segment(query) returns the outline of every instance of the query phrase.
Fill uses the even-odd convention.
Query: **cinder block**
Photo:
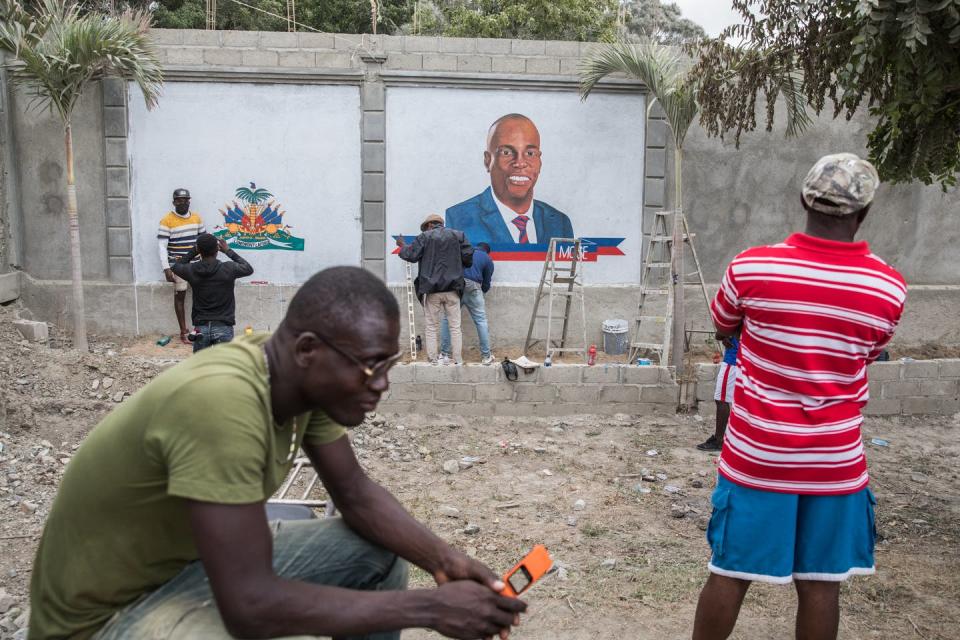
[[[698,364],[696,367],[696,378],[700,381],[715,380],[718,374],[719,365],[711,364]]]
[[[620,365],[595,365],[582,368],[582,382],[587,383],[600,383],[615,384],[620,382],[620,372],[622,368]]]
[[[679,395],[679,389],[677,385],[671,386],[642,387],[640,393],[640,401],[658,404],[671,404],[676,405]]]
[[[485,401],[504,402],[513,400],[515,388],[512,383],[500,383],[496,384],[478,384],[475,388],[475,397],[477,402]]]
[[[228,30],[221,33],[221,41],[224,47],[249,47],[256,48],[260,42],[260,32],[252,31],[244,31]]]
[[[490,72],[492,68],[491,56],[475,55],[459,55],[457,58],[457,70],[463,72]]]
[[[662,384],[671,385],[676,384],[675,367],[658,367],[660,375],[660,383]]]
[[[646,144],[647,148],[666,148],[668,137],[668,126],[663,120],[647,119],[646,134]]]
[[[333,69],[350,69],[354,67],[355,57],[348,53],[319,51],[315,55],[315,65],[320,68]]]
[[[238,66],[242,65],[242,57],[243,51],[238,49],[215,48],[203,49],[203,60],[206,64],[221,66]]]
[[[577,58],[560,58],[560,73],[564,75],[575,75],[579,73],[581,60]]]
[[[525,72],[526,67],[524,58],[512,57],[492,57],[492,71],[496,73],[521,74]]]
[[[111,256],[108,258],[109,278],[112,283],[133,283],[134,281],[132,257],[126,256]]]
[[[431,36],[404,36],[404,51],[409,53],[440,52],[440,38]]]
[[[675,406],[647,403],[613,403],[607,404],[601,403],[592,407],[587,407],[585,412],[601,415],[610,415],[623,414],[640,416],[661,415],[671,415],[675,414]]]
[[[632,384],[652,385],[660,383],[660,368],[651,366],[624,366],[621,370],[622,383]]]
[[[414,367],[413,365],[405,364],[398,364],[389,370],[389,380],[392,386],[394,384],[410,383],[415,382]]]
[[[127,116],[125,107],[104,107],[103,112],[104,136],[114,138],[125,138],[127,134]],[[126,165],[126,161],[120,164]]]
[[[535,55],[545,55],[545,42],[536,40],[513,40],[511,46],[511,52],[516,55],[522,55],[526,56]]]
[[[474,38],[445,37],[440,39],[440,51],[447,53],[456,53],[460,54],[473,53],[477,52],[477,40]]]
[[[433,386],[435,400],[439,401],[460,402],[471,402],[474,398],[474,392],[475,386],[470,384],[439,384]]]
[[[572,365],[559,364],[548,367],[539,367],[539,382],[543,384],[556,383],[576,384],[580,382],[581,376],[581,372],[584,368],[584,365]]]
[[[200,48],[192,48],[176,47],[166,49],[166,61],[168,65],[198,65],[203,63],[204,55],[204,50]]]
[[[130,256],[132,244],[131,232],[129,227],[112,227],[107,229],[108,249],[108,255],[113,256]]]
[[[204,30],[193,29],[182,31],[182,44],[189,46],[209,46],[216,47],[221,45],[220,37],[222,32],[213,30]]]
[[[871,398],[866,407],[863,408],[863,414],[869,416],[893,416],[900,415],[900,400],[897,398],[880,398],[879,396],[875,398]]]
[[[960,359],[942,359],[940,362],[940,375],[941,379],[949,379],[960,378]]]
[[[363,141],[368,142],[380,141],[381,142],[385,140],[385,116],[383,111],[364,111],[362,121]]]
[[[311,68],[316,66],[317,54],[312,51],[280,51],[278,54],[278,63],[280,67]]]
[[[951,416],[959,412],[960,412],[960,397],[945,397],[940,399],[941,401],[941,414]]]
[[[383,173],[364,173],[362,177],[362,192],[364,201],[385,201],[385,178]]]
[[[126,198],[129,194],[129,176],[127,168],[112,167],[106,169],[106,195],[109,197],[115,197]]]
[[[600,387],[597,385],[584,385],[558,384],[557,388],[559,392],[559,398],[561,403],[572,403],[594,405],[599,401],[600,395]]]
[[[401,401],[432,400],[435,386],[428,384],[418,384],[402,383],[400,384],[392,384],[390,388],[390,399]]]
[[[422,59],[423,69],[430,71],[457,71],[457,57],[453,55],[435,54],[425,54]]]
[[[364,202],[362,205],[362,226],[365,231],[383,231],[385,228],[385,206],[383,202]]]
[[[516,385],[516,402],[554,402],[557,397],[557,387],[551,384],[541,385],[532,383],[530,384],[520,384]]]
[[[640,397],[640,387],[632,385],[605,385],[600,388],[600,403],[635,403],[639,401]]]
[[[498,380],[498,371],[499,367],[476,364],[468,364],[460,366],[457,373],[458,381],[463,383],[484,384],[495,384]]]
[[[869,380],[874,381],[900,380],[902,368],[900,362],[883,362],[870,364],[867,368],[867,376]]]
[[[124,167],[128,165],[128,160],[126,142],[126,138],[119,137],[117,138],[107,138],[105,141],[105,155],[106,165],[112,167]]]
[[[386,280],[385,271],[385,261],[382,256],[378,258],[363,258],[361,262],[361,267],[370,272],[382,280]]]
[[[460,367],[433,365],[425,362],[419,363],[413,365],[415,372],[415,379],[417,383],[446,384],[459,382],[459,371]]]
[[[383,259],[385,251],[385,234],[381,231],[364,231],[362,234],[362,258],[372,260]]]
[[[403,51],[403,36],[381,36],[380,44],[383,51],[386,52],[398,52]]]
[[[645,178],[644,183],[644,203],[646,206],[659,207],[665,206],[665,183],[664,179],[656,178]]]
[[[262,48],[268,48],[279,49],[283,48],[294,49],[300,46],[299,41],[299,34],[295,32],[284,32],[274,31],[272,32],[264,32],[260,34],[260,41],[259,46]]]
[[[542,57],[531,57],[526,59],[526,73],[530,74],[555,75],[559,73],[560,69],[560,62],[558,58]]]
[[[48,328],[46,323],[22,319],[14,320],[13,324],[24,338],[30,341],[39,342],[46,342],[49,338]]]
[[[385,172],[385,144],[382,142],[364,142],[362,148],[362,165],[364,171],[381,172]]]
[[[936,415],[942,412],[942,398],[910,397],[902,399],[902,413],[905,415]]]
[[[366,111],[383,111],[385,108],[385,99],[384,86],[383,82],[364,81],[361,86],[361,96],[362,108]]]
[[[279,58],[277,51],[261,50],[246,50],[242,51],[242,66],[257,67],[273,67],[278,66]]]
[[[646,151],[645,166],[645,176],[651,178],[664,178],[666,174],[666,153],[665,149],[648,148]]]
[[[335,39],[333,34],[327,33],[321,33],[299,32],[299,47],[305,49],[323,49],[330,50],[335,49]]]
[[[580,43],[573,41],[547,41],[544,43],[545,49],[546,56],[566,57],[579,57],[580,53]]]
[[[156,45],[175,45],[182,44],[182,38],[183,30],[173,29],[164,29],[152,28],[149,32],[150,37]]]
[[[958,381],[954,380],[923,380],[920,384],[920,390],[921,396],[930,397],[938,397],[947,396],[954,397],[958,395]]]
[[[130,225],[130,206],[128,198],[108,198],[106,205],[106,221],[108,227],[122,227]]]
[[[903,380],[922,378],[939,378],[940,363],[936,360],[930,361],[910,361],[902,363],[903,371]]]
[[[696,388],[696,399],[700,402],[714,401],[715,383],[711,381],[698,381]]]
[[[499,39],[477,38],[476,43],[476,51],[479,53],[488,54],[503,55],[510,54],[511,50],[511,40]]]
[[[882,398],[902,398],[920,395],[920,389],[919,382],[913,381],[883,381]]]
[[[116,78],[102,78],[101,83],[103,94],[103,104],[106,106],[118,106],[122,107],[126,105],[126,82]]]
[[[363,34],[334,34],[335,48],[339,49],[354,50],[362,46],[366,46],[370,44],[372,36]]]

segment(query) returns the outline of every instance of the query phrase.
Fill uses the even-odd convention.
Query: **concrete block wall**
[[[669,368],[649,366],[643,367],[620,365],[556,365],[526,374],[521,370],[517,382],[507,381],[500,365],[439,366],[419,362],[397,365],[390,373],[391,386],[379,409],[388,412],[410,412],[424,414],[494,415],[513,416],[626,413],[630,414],[673,413],[676,409],[679,389]]]
[[[874,363],[868,367],[867,374],[870,387],[870,399],[864,411],[866,415],[886,416],[903,415],[951,415],[960,411],[960,359],[942,359],[938,360],[917,360]],[[712,404],[718,365],[703,365],[697,367],[696,397],[698,402]]]

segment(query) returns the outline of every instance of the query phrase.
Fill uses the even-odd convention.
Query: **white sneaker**
[[[438,363],[441,365],[449,365],[453,363],[452,359],[448,356],[444,355],[441,355],[438,359]]]
[[[481,364],[484,365],[490,365],[495,363],[495,359],[493,355],[492,354],[483,358],[482,357]]]

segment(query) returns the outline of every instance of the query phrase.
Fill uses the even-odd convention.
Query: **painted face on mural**
[[[532,203],[534,190],[541,168],[540,134],[534,123],[523,115],[505,116],[497,121],[488,134],[487,150],[484,154],[484,162],[491,179],[491,186],[498,200],[520,213],[526,212]]]

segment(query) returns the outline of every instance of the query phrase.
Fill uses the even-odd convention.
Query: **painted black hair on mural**
[[[218,248],[218,243],[217,238],[213,235],[208,233],[204,233],[197,236],[197,249],[201,256],[208,257],[216,255]]]
[[[396,299],[382,281],[368,271],[357,267],[342,266],[327,268],[315,274],[301,286],[289,304],[283,323],[287,330],[297,333],[303,331],[316,331],[330,337],[341,331],[348,331],[355,327],[358,319],[370,315],[381,315],[391,319],[399,318],[399,308]]]

